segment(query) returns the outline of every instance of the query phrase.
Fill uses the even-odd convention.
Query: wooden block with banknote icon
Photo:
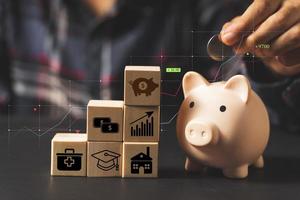
[[[158,176],[158,143],[156,142],[148,142],[144,143],[140,142],[127,142],[123,143],[123,160],[122,177],[139,177],[144,178],[149,177],[149,178]]]
[[[154,106],[160,106],[160,84],[161,80],[160,67],[156,66],[126,66],[124,73],[124,97],[125,105],[131,105]]]
[[[158,106],[129,106],[125,105],[124,108],[124,128],[123,140],[126,142],[158,142],[159,140],[160,126],[160,107]]]
[[[88,142],[87,151],[87,176],[90,177],[121,177],[122,169],[122,142]]]
[[[56,176],[86,176],[86,156],[87,138],[87,134],[69,133],[58,133],[53,137],[51,145],[51,175]]]
[[[87,132],[89,141],[122,141],[123,131],[123,101],[111,100],[90,100],[87,107]]]

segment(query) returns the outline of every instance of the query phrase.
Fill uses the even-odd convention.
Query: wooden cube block
[[[122,172],[122,142],[88,142],[87,165],[87,176],[90,177],[112,177],[121,176]]]
[[[52,140],[51,153],[51,175],[56,176],[86,176],[86,156],[87,136],[86,134],[66,133],[60,133],[56,134]]]
[[[123,140],[126,142],[158,142],[159,140],[160,126],[160,107],[158,106],[126,106],[125,104],[124,109],[124,127]]]
[[[156,106],[160,106],[160,84],[161,80],[160,67],[154,66],[126,66],[124,74],[124,97],[125,105],[133,105]]]
[[[122,141],[123,129],[123,101],[101,100],[92,100],[88,102],[87,111],[87,132],[89,141]]]
[[[158,175],[158,143],[146,143],[128,142],[130,143],[125,142],[124,144],[123,142],[123,160],[122,177],[157,177]]]

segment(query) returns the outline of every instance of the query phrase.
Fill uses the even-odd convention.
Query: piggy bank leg
[[[191,172],[195,172],[203,170],[204,167],[200,163],[193,161],[187,157],[186,159],[185,166],[185,170]]]
[[[243,178],[247,177],[248,173],[248,165],[244,165],[239,167],[234,168],[230,168],[224,169],[223,170],[224,177],[225,176],[229,178]]]
[[[263,156],[260,156],[253,164],[253,166],[259,168],[263,168],[264,166],[264,161]]]

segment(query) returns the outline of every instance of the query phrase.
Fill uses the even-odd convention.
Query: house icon
[[[146,151],[147,151],[145,155],[143,152],[142,152],[136,155],[131,158],[131,173],[134,174],[139,174],[139,171],[141,167],[144,169],[144,174],[151,174],[152,172],[152,158],[150,156],[150,147],[147,147]]]

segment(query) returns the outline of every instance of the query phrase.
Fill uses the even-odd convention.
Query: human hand
[[[220,35],[222,42],[229,46],[233,46],[237,53],[244,54],[242,53],[250,52],[256,56],[261,58],[264,63],[274,71],[282,75],[294,75],[300,73],[300,0],[255,0],[242,15],[235,18],[224,25]]]

